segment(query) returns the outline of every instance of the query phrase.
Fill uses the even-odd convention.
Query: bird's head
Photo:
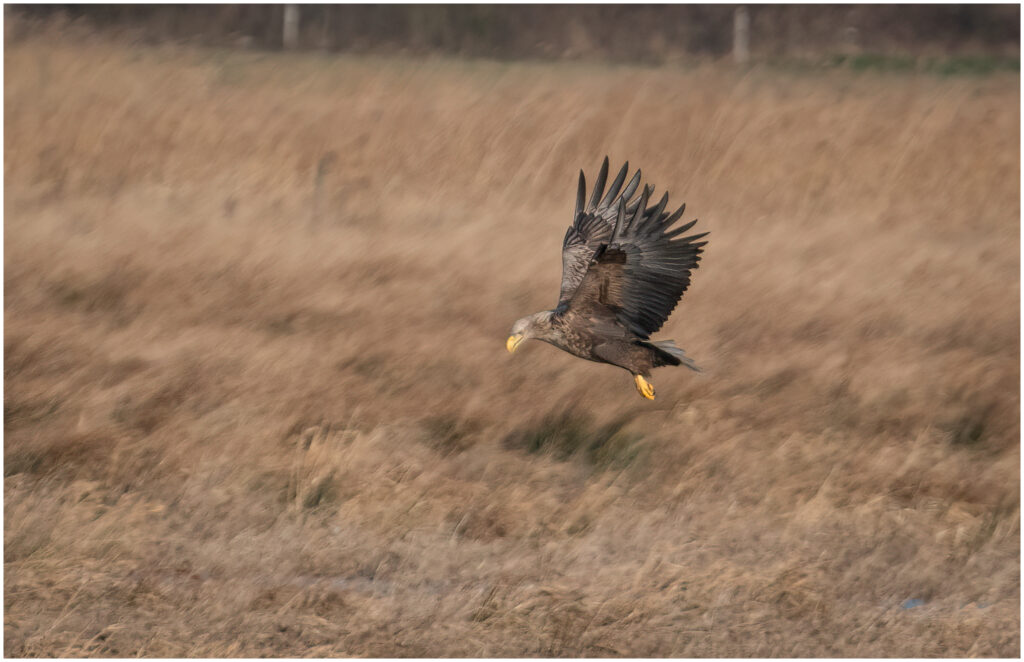
[[[551,322],[552,311],[543,311],[519,319],[514,324],[506,343],[507,350],[512,354],[525,339],[535,338],[542,339],[546,337],[551,329]]]

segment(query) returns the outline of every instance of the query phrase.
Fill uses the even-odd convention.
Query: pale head
[[[519,319],[514,323],[506,343],[506,347],[509,352],[514,352],[524,340],[532,338],[546,340],[552,331],[551,320],[554,311],[542,311]]]

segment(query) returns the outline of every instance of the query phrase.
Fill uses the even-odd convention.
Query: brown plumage
[[[695,225],[695,220],[672,229],[685,209],[685,204],[672,214],[664,212],[668,202],[667,193],[652,207],[647,207],[653,188],[645,185],[639,197],[633,200],[642,179],[639,169],[623,189],[629,163],[624,165],[605,194],[604,190],[609,164],[606,156],[588,203],[584,173],[580,172],[575,217],[563,240],[563,273],[558,306],[523,318],[515,322],[506,346],[511,353],[524,339],[540,339],[581,358],[615,365],[630,371],[642,396],[653,399],[655,391],[647,380],[653,367],[684,365],[694,370],[700,370],[672,341],[652,341],[649,336],[659,330],[689,286],[691,272],[696,269],[706,241],[698,241],[708,233],[679,237]]]

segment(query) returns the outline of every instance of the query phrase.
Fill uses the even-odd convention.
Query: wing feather
[[[630,200],[638,188],[642,177],[642,171],[638,169],[624,191],[621,198],[627,201]]]
[[[605,319],[624,327],[644,339],[661,328],[688,287],[691,273],[697,267],[705,242],[696,242],[708,233],[676,238],[692,228],[696,220],[671,229],[685,211],[685,204],[671,214],[667,213],[668,194],[663,194],[657,203],[648,207],[655,187],[644,185],[639,197],[633,199],[641,185],[641,170],[637,171],[623,189],[628,171],[628,163],[621,168],[606,193],[604,187],[608,174],[608,157],[603,162],[588,202],[584,174],[580,173],[574,221],[567,231],[563,243],[563,273],[557,310],[564,312],[571,310],[595,319]]]
[[[615,222],[606,242],[593,249],[586,271],[562,310],[594,319],[612,319],[641,338],[646,339],[661,328],[689,286],[692,271],[697,268],[706,241],[698,242],[709,233],[700,233],[681,238],[674,238],[693,227],[695,220],[672,230],[668,229],[681,217],[685,205],[670,215],[664,213],[669,198],[665,194],[653,208],[646,207],[651,188],[646,186],[640,199],[628,207],[624,199],[619,200]]]
[[[607,155],[603,162],[597,179],[595,182],[593,192],[586,211],[594,211],[603,193],[608,173],[609,163]]]
[[[558,307],[563,307],[581,282],[598,247],[608,242],[614,228],[618,203],[628,203],[636,191],[641,181],[641,174],[638,170],[623,190],[619,193],[628,173],[628,163],[621,168],[606,194],[603,189],[607,180],[609,161],[605,156],[588,203],[586,193],[586,182],[584,174],[580,172],[574,221],[565,234],[562,252],[563,270]],[[630,213],[634,213],[640,201],[634,201],[630,206]]]
[[[584,172],[580,170],[577,194],[575,216],[577,219],[584,209],[584,205],[586,189],[586,182]]]
[[[610,207],[618,194],[628,172],[628,160],[620,170],[605,196],[598,205],[600,207]]]

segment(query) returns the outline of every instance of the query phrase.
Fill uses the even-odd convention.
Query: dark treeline
[[[436,53],[495,58],[561,58],[590,57],[629,61],[658,61],[677,56],[722,56],[731,52],[734,5],[299,5],[298,48],[332,51],[392,53]],[[800,57],[841,53],[928,54],[949,53],[1019,53],[1019,5],[752,5],[748,7],[750,22],[750,51],[755,58]],[[8,5],[6,9],[31,22],[59,17],[96,28],[122,31],[145,41],[173,40],[221,46],[244,46],[268,49],[282,48],[284,5]]]

